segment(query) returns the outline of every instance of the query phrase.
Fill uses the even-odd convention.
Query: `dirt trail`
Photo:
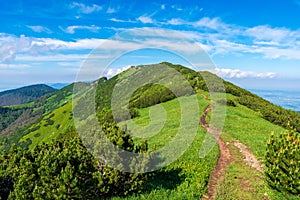
[[[234,141],[233,145],[239,149],[240,153],[242,153],[244,156],[244,160],[246,164],[252,167],[261,172],[263,171],[263,166],[260,161],[256,158],[248,148],[247,146],[238,141]]]
[[[213,135],[216,139],[219,147],[220,153],[217,163],[217,164],[211,174],[210,177],[208,184],[208,189],[207,194],[202,197],[202,200],[210,200],[214,199],[215,195],[216,188],[219,181],[224,176],[226,168],[233,160],[233,158],[227,145],[219,136],[218,138],[218,131],[208,126],[210,125],[206,122],[206,117],[208,113],[210,110],[210,106],[209,106],[204,110],[204,114],[201,116],[200,121],[202,126],[204,126],[207,132]]]
[[[211,174],[210,177],[208,184],[208,189],[207,194],[203,195],[202,200],[212,200],[215,198],[215,194],[217,187],[218,183],[223,177],[225,173],[225,171],[227,167],[234,159],[230,151],[229,146],[228,148],[229,143],[224,142],[219,136],[219,131],[210,127],[208,123],[206,121],[206,117],[211,108],[210,106],[207,106],[204,111],[203,115],[201,116],[200,121],[201,125],[205,128],[207,132],[211,134],[216,138],[219,148],[220,154],[218,159],[217,164]],[[250,166],[256,169],[262,173],[263,167],[259,161],[245,145],[240,142],[236,140],[232,144],[239,149],[240,153],[244,155],[244,161]]]

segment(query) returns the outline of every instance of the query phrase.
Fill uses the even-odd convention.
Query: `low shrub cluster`
[[[0,156],[0,193],[1,199],[93,199],[106,198],[117,195],[122,196],[135,192],[140,189],[146,178],[147,174],[132,174],[116,170],[106,166],[94,157],[85,147],[79,138],[76,137],[70,140],[53,141],[49,144],[43,144],[38,146],[32,151],[21,149],[13,146],[7,154],[3,152]],[[112,142],[120,147],[129,151],[142,152],[147,151],[147,145],[139,146],[134,145],[130,135],[125,132],[118,129],[116,125],[106,124],[103,129]]]
[[[294,130],[290,130],[282,133],[278,136],[272,134],[267,144],[267,148],[266,152],[265,159],[266,168],[265,173],[268,181],[271,186],[282,192],[286,192],[300,196],[300,143],[300,137],[299,133]]]

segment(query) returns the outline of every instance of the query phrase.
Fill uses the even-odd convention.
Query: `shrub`
[[[274,136],[273,132],[267,144],[267,149],[265,157],[265,161],[266,167],[265,172],[269,185],[274,188],[280,191],[298,195],[300,195],[300,147],[299,143],[300,139],[299,133],[294,130],[290,130],[282,133],[278,136]]]
[[[50,119],[46,119],[46,123],[44,125],[45,127],[51,125],[55,124],[54,123],[54,121]]]
[[[30,132],[33,132],[40,129],[40,126],[38,126],[40,125],[36,126],[30,129]]]
[[[37,133],[33,135],[35,136],[33,137],[38,137],[42,134],[39,133]]]
[[[60,124],[57,124],[56,127],[57,131],[61,126]]]
[[[228,106],[236,107],[236,102],[234,100],[228,99],[226,103]]]
[[[85,147],[79,138],[77,137],[68,140],[58,141],[53,141],[49,144],[44,143],[35,147],[33,150],[22,150],[14,145],[8,153],[0,153],[0,199],[89,199],[106,199],[112,196],[124,196],[140,190],[140,189],[147,177],[147,174],[132,174],[116,170],[105,165],[94,157]],[[138,153],[147,151],[147,144],[139,145],[135,145],[129,134],[119,129],[116,125],[106,123],[104,129],[109,140],[122,149]]]

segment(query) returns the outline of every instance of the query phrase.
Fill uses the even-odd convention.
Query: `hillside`
[[[73,94],[73,87],[74,83],[67,86],[50,94],[42,96],[34,101],[25,104],[21,104],[7,107],[4,108],[0,107],[0,120],[1,118],[0,127],[0,136],[5,136],[0,139],[6,141],[4,149],[9,149],[13,143],[17,143],[22,137],[32,131],[30,128],[32,124],[39,123],[43,117],[54,110],[59,108],[71,101]],[[80,83],[76,83],[78,87],[84,89],[90,84]]]
[[[128,109],[131,116],[124,114],[125,104],[116,105],[119,112],[118,118],[113,119],[111,106],[113,90],[119,82],[126,86],[126,74],[134,75],[141,73],[143,69],[156,70],[157,65],[136,66],[109,79],[104,77],[91,84],[79,83],[76,88],[82,92],[76,96],[72,95],[74,83],[49,95],[31,103],[3,109],[2,126],[6,128],[20,120],[20,116],[26,111],[32,113],[40,112],[38,120],[33,120],[21,129],[8,136],[2,137],[2,150],[8,150],[13,143],[22,149],[12,149],[8,155],[3,152],[3,163],[0,167],[0,194],[13,197],[40,198],[41,190],[45,191],[50,199],[56,198],[117,199],[258,199],[300,199],[297,195],[292,195],[278,191],[267,184],[264,174],[260,168],[253,167],[244,159],[250,155],[259,163],[263,163],[266,150],[266,145],[271,133],[278,135],[292,125],[296,130],[300,130],[300,114],[296,112],[279,107],[243,89],[223,80],[209,72],[196,72],[186,67],[165,62],[164,64],[181,73],[192,87],[192,91],[179,93],[176,97],[173,92],[166,87],[156,84],[146,84],[136,89],[130,97]],[[187,147],[186,151],[173,162],[157,171],[145,174],[131,174],[123,173],[105,166],[97,159],[91,158],[91,154],[99,153],[99,146],[104,145],[99,137],[96,125],[91,122],[90,107],[81,106],[89,104],[87,98],[90,94],[95,95],[97,119],[105,134],[111,142],[121,148],[134,152],[146,152],[150,154],[167,146],[174,140],[180,141],[170,154],[175,154],[182,146]],[[222,133],[220,138],[214,139],[214,132],[218,127],[218,123],[214,124],[211,109],[217,104],[227,109]],[[183,135],[188,136],[192,134],[192,128],[184,125],[193,118],[196,122],[196,134],[189,146],[185,137],[177,137],[178,130],[184,130]],[[74,125],[74,118],[87,125],[83,128],[88,134],[79,138]],[[209,141],[220,144],[213,146],[203,158],[200,150]],[[191,99],[196,99],[200,110],[195,110]],[[186,102],[186,113],[182,112],[180,102]],[[218,180],[212,182],[210,177],[214,177],[214,170],[218,175]],[[158,78],[162,81],[169,78],[164,73]],[[220,164],[219,158],[228,158],[227,162]],[[88,192],[83,183],[89,184],[92,191]],[[14,184],[16,189],[9,188],[7,182]],[[131,167],[144,167],[135,162]],[[90,93],[97,82],[95,94]],[[226,99],[220,98],[225,89]],[[120,91],[116,95],[123,96],[125,91]],[[87,146],[93,151],[88,151],[82,146]],[[140,126],[129,126],[133,122]],[[106,158],[100,152],[100,159]],[[224,148],[228,155],[223,155]],[[90,197],[87,193],[97,195]],[[16,171],[14,165],[20,167]],[[17,177],[12,181],[9,177]],[[224,89],[219,83],[224,83]],[[26,184],[23,182],[18,180],[26,180]],[[73,116],[74,109],[77,114]],[[109,154],[113,157],[119,155]]]
[[[50,94],[56,91],[55,89],[49,86],[43,84],[39,84],[37,85],[32,85],[19,88],[11,90],[0,92],[0,106],[8,106],[22,104],[27,103],[34,100],[39,98],[47,94]]]

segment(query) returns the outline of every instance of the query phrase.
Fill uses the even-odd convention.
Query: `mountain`
[[[116,105],[118,117],[113,119],[112,95],[121,96],[126,95],[123,90],[115,90],[119,84],[127,87],[128,82],[127,75],[140,75],[146,67],[150,75],[157,70],[157,64],[133,67],[109,79],[104,77],[90,84],[84,83],[74,83],[30,103],[0,109],[0,121],[3,134],[0,147],[4,155],[0,164],[0,195],[13,199],[24,198],[30,199],[39,198],[46,193],[49,198],[73,199],[77,198],[100,199],[210,199],[212,194],[208,188],[212,188],[217,200],[229,197],[233,199],[300,199],[295,196],[270,187],[266,181],[264,174],[259,167],[252,167],[251,161],[263,162],[266,151],[266,145],[272,132],[277,135],[293,126],[299,132],[300,130],[300,114],[273,104],[264,99],[209,72],[197,72],[183,66],[164,62],[164,64],[180,73],[188,82],[192,89],[187,92],[178,91],[177,96],[167,87],[152,83],[136,88],[129,99],[129,105],[122,103]],[[130,174],[107,167],[103,163],[108,158],[100,154],[101,162],[90,155],[101,152],[101,135],[97,130],[99,125],[102,129],[105,135],[112,143],[122,149],[136,153],[145,151],[150,154],[167,146],[177,139],[176,147],[170,150],[170,155],[175,155],[180,148],[187,147],[186,151],[175,160],[157,171],[144,174]],[[211,108],[218,105],[224,106],[226,110],[222,136],[216,140],[209,134],[211,130],[218,128],[209,123],[213,119]],[[188,144],[186,139],[192,134],[191,128],[184,125],[190,116],[196,119],[196,131],[192,143]],[[84,127],[87,134],[78,136],[73,119],[79,117],[80,127]],[[87,98],[90,94],[95,96],[95,107],[90,109]],[[194,107],[190,104],[189,98],[198,100],[199,112],[195,113]],[[203,156],[199,155],[199,150],[205,150],[210,141],[215,145]],[[95,125],[90,118],[94,108],[99,123]],[[167,86],[177,88],[175,77],[171,76],[173,81],[166,81]],[[182,114],[181,100],[187,102],[186,115]],[[157,75],[161,81],[170,80],[168,74]],[[215,177],[214,174],[222,174],[221,178],[212,183],[209,177]],[[135,162],[129,166],[139,168],[145,162]],[[218,98],[225,88],[226,99]],[[118,155],[110,154],[109,158],[115,159]],[[128,126],[132,121],[139,126]],[[78,93],[74,94],[74,86],[78,89]],[[250,155],[250,165],[246,162]],[[130,116],[124,111],[128,108]],[[85,150],[84,146],[89,147],[90,151]],[[182,130],[183,137],[178,134]],[[220,82],[224,84],[224,88],[221,87]],[[222,161],[227,154],[226,161]],[[163,159],[159,154],[158,159]]]
[[[64,87],[68,85],[70,85],[70,83],[54,83],[50,84],[46,84],[55,89],[59,89],[58,90],[63,88]]]
[[[28,103],[11,106],[4,108],[0,107],[0,135],[13,135],[8,137],[15,138],[10,140],[9,145],[19,140],[22,136],[28,134],[24,130],[28,128],[32,124],[37,122],[45,115],[62,106],[71,101],[73,94],[73,88],[74,84],[71,84],[59,90],[55,90],[50,94],[45,95]],[[84,89],[90,85],[86,83],[76,82],[77,87]],[[16,130],[20,130],[18,131],[15,133]]]
[[[0,106],[9,106],[14,105],[27,103],[34,100],[39,98],[47,94],[51,94],[57,90],[49,86],[42,84],[38,84],[36,85],[32,85],[6,91],[0,92]]]

